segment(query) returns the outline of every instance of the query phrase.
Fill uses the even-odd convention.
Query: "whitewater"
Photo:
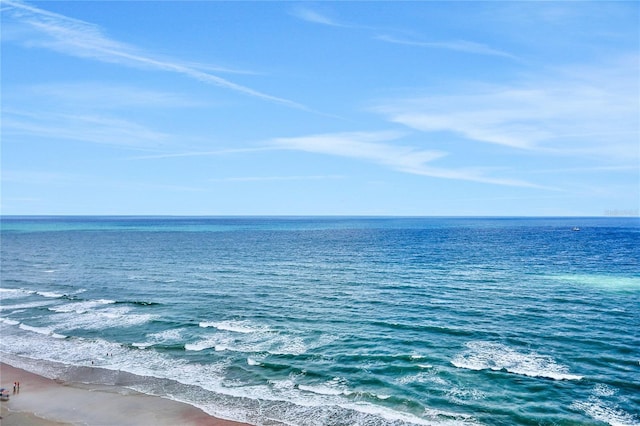
[[[218,417],[265,425],[640,425],[640,221],[636,218],[499,218],[217,217],[1,217],[0,353],[3,362],[52,378],[121,387],[186,402]]]

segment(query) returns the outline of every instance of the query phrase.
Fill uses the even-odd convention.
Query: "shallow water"
[[[495,425],[639,425],[640,421],[640,226],[638,219],[608,218],[535,219],[441,218],[31,218],[2,218],[2,275],[0,315],[0,351],[9,363],[52,377],[123,386],[188,402],[214,415],[256,424],[335,425],[472,424]]]

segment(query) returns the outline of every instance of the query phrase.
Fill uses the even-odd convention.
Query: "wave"
[[[60,313],[65,313],[74,312],[78,314],[82,314],[87,312],[91,310],[96,307],[103,305],[115,304],[116,300],[102,299],[97,300],[91,300],[79,301],[57,306],[49,308],[49,310]]]
[[[424,361],[430,359],[426,356],[417,354],[401,354],[341,354],[333,356],[334,359],[342,363],[347,364],[373,363],[382,365],[385,368],[393,369],[398,368],[406,369],[407,368],[431,368],[431,364],[425,364]]]
[[[164,304],[157,302],[137,301],[133,300],[135,301],[117,301],[114,303],[119,304],[124,304],[142,306],[160,306]]]
[[[84,289],[80,289],[76,290],[71,293],[62,293],[57,291],[45,290],[32,290],[21,288],[0,288],[0,299],[10,299],[23,298],[34,294],[45,298],[58,299],[65,299],[73,301],[84,302],[112,303],[123,304],[128,304],[142,306],[149,306],[162,305],[162,303],[150,301],[138,300],[126,300],[120,301],[104,299],[95,300],[79,299],[76,295],[87,291]]]
[[[65,312],[59,313],[60,317],[51,317],[57,321],[56,325],[61,328],[70,329],[101,330],[111,328],[123,328],[137,326],[150,322],[158,316],[150,314],[139,314],[131,313],[131,307],[113,307],[111,308],[104,308],[81,312],[82,315],[76,315],[77,311],[73,312]]]
[[[435,372],[420,372],[416,374],[403,376],[396,379],[396,383],[403,385],[413,384],[420,383],[431,383],[443,386],[449,387],[451,384],[442,378],[438,376]]]
[[[640,426],[640,419],[635,415],[625,411],[617,405],[614,401],[617,397],[618,389],[603,383],[597,383],[592,389],[591,394],[587,400],[579,401],[574,402],[570,407],[583,412],[595,420],[603,422],[613,426]]]
[[[123,348],[124,347],[139,349],[143,350],[147,349],[151,347],[158,351],[185,351],[185,344],[181,342],[166,342],[148,341],[145,342],[134,342],[130,344],[122,344]]]
[[[226,349],[222,346],[217,346],[216,342],[213,342],[209,340],[203,340],[193,343],[188,343],[184,345],[185,351],[202,351],[207,349],[219,347],[220,349],[215,350],[222,350]]]
[[[323,395],[345,395],[347,396],[353,394],[354,392],[348,389],[346,379],[338,377],[336,377],[331,380],[327,381],[323,383],[315,384],[300,384],[296,387],[301,390],[318,394]]]
[[[532,352],[524,353],[516,351],[502,344],[483,341],[473,341],[466,344],[467,350],[455,357],[451,362],[455,367],[473,370],[485,370],[502,371],[532,377],[546,378],[556,380],[581,380],[582,376],[569,373],[567,367],[557,363],[551,357]]]
[[[360,404],[354,403],[345,405],[346,408],[372,416],[376,419],[384,419],[385,422],[375,421],[371,424],[415,425],[440,426],[460,426],[479,425],[471,415],[427,408],[423,412],[421,417],[412,414],[394,410],[377,404]],[[360,422],[348,423],[350,424],[369,424],[365,421],[361,423]]]
[[[251,366],[261,366],[262,364],[262,362],[252,357],[247,357],[247,364]]]
[[[304,382],[305,372],[296,374],[292,374],[286,379],[269,382],[273,388],[264,390],[257,394],[253,392],[256,388],[246,389],[250,398],[258,397],[263,401],[259,406],[265,418],[273,418],[286,424],[307,425],[327,424],[327,419],[332,419],[331,424],[410,425],[469,425],[470,416],[462,414],[448,413],[434,409],[426,409],[424,417],[378,404],[387,396],[378,397],[372,392],[350,390],[340,377],[327,382],[310,384]],[[414,404],[408,402],[402,405],[405,409]],[[284,403],[277,401],[281,398],[286,398]]]
[[[301,355],[307,352],[309,347],[301,337],[273,332],[253,334],[244,334],[248,338],[241,339],[237,339],[232,336],[226,335],[216,335],[191,343],[185,344],[185,349],[192,351],[200,351],[213,348],[216,351],[226,351],[246,353],[267,353],[275,355]]]
[[[419,333],[429,332],[430,333],[439,333],[448,335],[465,336],[469,336],[474,334],[473,331],[457,328],[453,328],[442,325],[436,325],[416,324],[395,322],[379,321],[375,321],[371,324],[380,327],[387,328],[393,330],[411,331]]]
[[[323,395],[349,395],[353,392],[346,390],[338,389],[333,387],[320,384],[322,385],[298,385],[298,388],[301,390],[318,394]]]
[[[0,288],[0,299],[9,299],[20,298],[28,296],[35,293],[35,291],[16,288]]]
[[[38,302],[24,303],[12,305],[6,305],[4,304],[0,305],[0,311],[10,311],[23,310],[33,308],[38,308],[51,305],[56,302],[48,300],[50,301],[42,301]]]
[[[292,355],[296,356],[304,354],[312,348],[321,346],[334,337],[326,335],[321,335],[311,341],[306,340],[300,335],[275,331],[265,326],[257,326],[246,321],[222,321],[218,322],[199,322],[199,328],[214,328],[219,331],[192,342],[185,344],[185,349],[189,351],[201,351],[207,349],[213,349],[217,351],[228,351],[252,354],[265,353],[276,355]]]
[[[55,315],[50,316],[51,321],[59,328],[68,329],[100,330],[110,328],[128,327],[140,325],[151,321],[155,319],[158,315],[132,313],[133,307],[120,304],[117,301],[109,299],[97,299],[95,300],[75,300],[62,304],[48,307],[49,311],[55,312]]]
[[[132,343],[132,346],[142,349],[145,349],[151,346],[153,346],[153,343],[148,342],[140,343],[134,343],[136,342]]]
[[[169,350],[184,350],[185,348],[182,342],[182,337],[183,329],[176,329],[174,328],[155,333],[150,333],[145,336],[150,340],[143,342],[133,343],[132,345],[141,349],[145,349],[152,346],[158,349]]]
[[[424,415],[418,415],[374,403],[389,400],[392,396],[384,394],[377,395],[373,392],[350,390],[345,379],[335,378],[326,382],[314,383],[305,382],[306,374],[302,372],[291,375],[286,380],[271,381],[267,384],[246,386],[235,384],[227,387],[224,383],[224,372],[227,368],[228,360],[217,364],[191,363],[183,359],[177,359],[156,351],[148,351],[98,339],[73,338],[64,340],[52,339],[50,335],[38,334],[36,338],[26,338],[11,334],[0,342],[0,351],[28,355],[27,365],[16,365],[34,371],[49,377],[60,377],[69,381],[113,385],[123,385],[140,392],[174,398],[194,405],[215,416],[256,424],[260,419],[271,418],[278,423],[299,425],[326,424],[326,419],[331,418],[338,424],[390,424],[405,426],[418,424],[429,425],[468,425],[473,419],[465,414],[449,413],[432,409],[424,409]],[[50,365],[43,365],[43,360],[62,364],[54,368]],[[13,362],[16,357],[12,355],[8,359]]]
[[[37,291],[34,293],[43,297],[50,298],[61,298],[67,295],[65,295],[65,294],[47,291]]]
[[[591,397],[586,401],[582,401],[574,402],[571,406],[571,408],[581,411],[596,420],[614,426],[636,426],[640,425],[640,421],[638,417],[623,410],[614,404],[608,403],[596,397]]]
[[[182,335],[182,329],[170,329],[159,332],[147,334],[147,336],[157,341],[161,341],[163,342],[171,340],[177,340],[181,339]]]
[[[265,328],[260,328],[249,326],[247,321],[222,321],[220,322],[200,322],[199,326],[203,328],[215,328],[222,331],[228,331],[245,334],[257,332],[263,332],[269,330]]]
[[[616,390],[610,386],[609,386],[605,384],[597,383],[593,390],[593,394],[597,396],[606,397],[612,396],[616,394]]]
[[[55,333],[52,328],[40,327],[30,326],[23,323],[19,323],[18,327],[23,330],[32,332],[43,335],[50,336],[57,339],[65,339],[68,337],[63,335]]]
[[[29,296],[34,294],[42,297],[47,298],[57,299],[62,298],[72,300],[76,299],[72,294],[62,293],[54,291],[42,290],[30,290],[22,288],[0,288],[0,299],[8,299],[21,298]],[[75,292],[75,294],[80,293],[85,290]]]

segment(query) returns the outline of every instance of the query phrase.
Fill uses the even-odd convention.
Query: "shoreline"
[[[159,426],[179,425],[190,426],[250,426],[246,424],[217,418],[192,405],[160,397],[140,393],[123,388],[127,393],[120,393],[118,387],[105,385],[98,386],[75,383],[62,383],[10,365],[0,361],[0,371],[1,385],[10,395],[9,401],[1,401],[1,426],[59,426],[79,424],[94,426],[119,424],[118,425],[144,426],[152,424]],[[20,390],[13,393],[13,384],[16,381],[20,382]]]

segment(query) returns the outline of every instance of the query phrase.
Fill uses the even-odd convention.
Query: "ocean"
[[[355,217],[3,217],[1,222],[0,353],[4,362],[53,378],[129,389],[190,403],[217,417],[265,425],[640,425],[640,220],[636,218],[377,218]]]

